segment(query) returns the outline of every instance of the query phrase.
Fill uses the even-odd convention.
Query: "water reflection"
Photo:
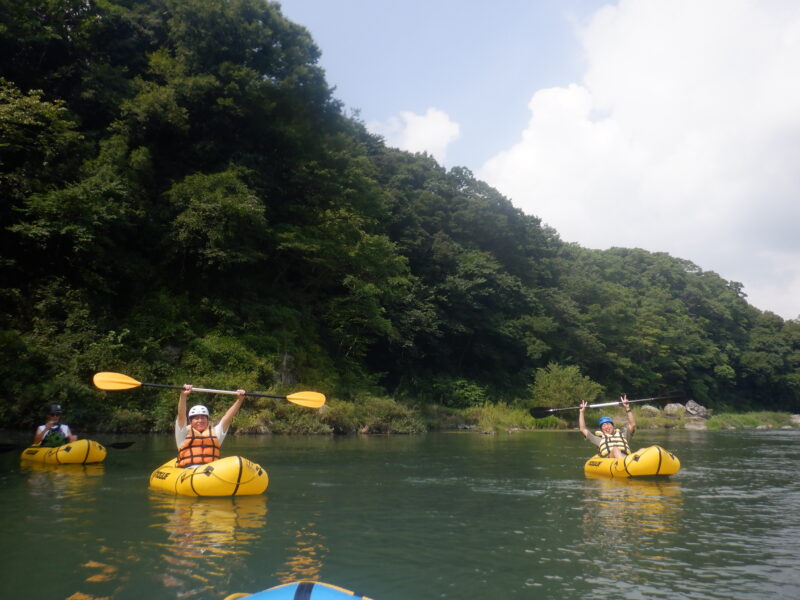
[[[287,583],[298,580],[318,580],[324,563],[324,558],[328,550],[321,535],[314,530],[314,523],[309,523],[305,526],[301,526],[295,533],[293,545],[288,549],[289,555],[282,569],[275,573],[275,576],[280,583]]]
[[[379,598],[579,598],[587,596],[660,600],[715,598],[795,600],[800,584],[800,479],[800,432],[671,432],[653,436],[653,441],[675,450],[685,464],[679,475],[667,481],[584,479],[585,441],[571,432],[493,438],[430,434],[412,441],[390,437],[325,441],[276,437],[259,455],[249,437],[233,448],[270,467],[279,485],[266,496],[224,499],[182,498],[148,491],[148,474],[174,451],[174,442],[138,440],[142,454],[119,454],[104,466],[20,467],[17,456],[5,456],[7,467],[0,470],[0,501],[3,598],[94,600],[212,600],[305,577],[333,581]]]
[[[264,495],[226,498],[200,498],[162,495],[153,493],[151,499],[156,523],[150,526],[165,529],[168,535],[168,541],[165,545],[166,552],[174,558],[196,558],[200,556],[228,556],[247,553],[247,547],[258,538],[257,531],[266,524],[267,504]]]
[[[653,550],[663,548],[665,536],[677,533],[680,528],[683,510],[683,500],[680,482],[668,480],[655,480],[588,478],[584,485],[583,538],[592,544],[591,554],[603,561],[611,560],[629,564],[635,555],[639,561],[652,561],[654,568],[665,558]],[[620,572],[620,577],[630,578],[632,574]]]
[[[127,536],[130,541],[120,544],[119,539],[103,539],[85,561],[81,563],[84,588],[66,600],[106,600],[113,598],[165,597],[157,590],[167,590],[168,597],[186,599],[223,597],[223,590],[229,589],[231,580],[238,577],[266,526],[267,500],[264,495],[226,498],[200,498],[176,496],[150,492],[147,501],[150,507],[149,526],[135,534],[129,531]],[[117,522],[117,536],[124,526]]]
[[[175,589],[179,597],[207,597],[218,581],[227,579],[240,561],[252,552],[252,545],[259,539],[260,531],[266,526],[267,500],[264,495],[223,498],[195,498],[151,493],[150,500],[154,513],[151,527],[164,530],[167,534],[166,541],[159,544],[164,571],[157,577],[165,587]]]
[[[91,499],[94,492],[100,484],[104,473],[105,465],[101,463],[95,464],[51,464],[23,462],[20,467],[21,472],[28,475],[27,480],[28,488],[31,496],[46,501],[48,505],[57,508],[59,499]]]

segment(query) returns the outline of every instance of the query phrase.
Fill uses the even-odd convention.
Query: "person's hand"
[[[181,393],[181,396],[186,397],[192,392],[193,386],[190,384],[184,384],[183,389]]]
[[[237,400],[242,402],[246,394],[246,391],[242,389],[238,389],[237,392]]]
[[[630,410],[629,407],[629,402],[626,394],[622,394],[620,397],[620,402],[626,411],[626,412]]]
[[[580,412],[584,412],[586,408],[588,405],[588,401],[584,400],[582,400],[579,406],[579,408]]]

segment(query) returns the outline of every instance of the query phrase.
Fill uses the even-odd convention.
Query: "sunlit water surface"
[[[659,444],[675,452],[684,464],[680,473],[665,481],[596,480],[583,477],[582,465],[592,449],[576,432],[538,432],[491,436],[468,433],[445,433],[408,437],[236,437],[225,440],[224,455],[239,454],[263,465],[271,477],[265,496],[206,499],[174,497],[147,489],[149,473],[174,453],[171,437],[98,437],[101,442],[136,440],[128,450],[110,450],[105,464],[85,467],[25,467],[16,452],[0,455],[0,598],[57,600],[144,599],[220,599],[233,592],[251,592],[305,577],[332,583],[379,600],[532,598],[565,600],[585,597],[637,599],[798,599],[800,591],[800,430],[728,432],[640,431],[634,445]]]

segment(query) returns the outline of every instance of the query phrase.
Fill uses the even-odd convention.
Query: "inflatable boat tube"
[[[252,594],[240,593],[227,596],[224,600],[235,600],[243,598],[250,600],[331,600],[354,599],[373,600],[370,598],[356,593],[327,583],[307,581],[300,581],[277,586]]]
[[[55,447],[32,446],[22,451],[20,460],[48,464],[86,464],[99,463],[105,460],[107,452],[106,448],[97,442],[85,439],[79,440]]]
[[[621,459],[609,458],[596,455],[587,460],[584,466],[584,471],[587,476],[601,476],[613,478],[621,478],[659,476],[667,476],[676,474],[680,469],[680,461],[674,454],[657,445],[653,445],[639,450],[628,455]]]
[[[150,487],[174,494],[189,496],[232,496],[255,495],[263,493],[268,485],[268,477],[266,472],[260,465],[239,456],[230,456],[192,468],[182,468],[177,466],[177,459],[173,459],[156,469],[150,476]]]

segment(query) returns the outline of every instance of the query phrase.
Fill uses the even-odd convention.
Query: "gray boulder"
[[[640,408],[640,412],[643,416],[654,417],[659,416],[661,412],[659,408],[651,405],[644,405]]]
[[[704,419],[708,419],[710,415],[708,410],[693,400],[689,400],[685,405],[685,409],[688,414],[692,416],[697,417]]]
[[[685,414],[686,409],[683,404],[675,403],[670,403],[665,406],[663,410],[665,416],[673,418],[679,418]]]

